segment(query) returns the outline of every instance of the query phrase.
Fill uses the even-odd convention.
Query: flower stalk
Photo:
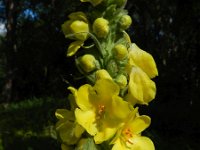
[[[99,149],[112,150],[155,150],[154,145],[151,139],[142,135],[143,131],[150,126],[151,120],[149,116],[139,114],[138,108],[142,105],[147,105],[155,98],[156,92],[156,86],[152,78],[158,76],[158,71],[154,60],[151,54],[141,49],[134,43],[132,43],[128,34],[125,30],[131,26],[132,20],[128,13],[124,8],[127,0],[79,0],[85,2],[92,4],[88,12],[73,12],[67,17],[69,18],[62,26],[62,30],[66,38],[74,41],[68,46],[67,53],[67,57],[75,55],[75,60],[77,69],[81,75],[88,79],[88,82],[82,85],[77,89],[73,86],[67,87],[71,93],[69,99],[72,110],[62,109],[57,109],[55,114],[58,120],[56,127],[57,132],[61,142],[61,146],[62,150],[71,149],[86,150],[90,149],[95,150]],[[90,46],[85,45],[89,39],[92,39]]]

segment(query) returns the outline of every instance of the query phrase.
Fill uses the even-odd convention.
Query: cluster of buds
[[[127,0],[81,0],[81,2],[89,2],[93,5],[87,13],[81,12],[74,12],[69,15],[69,19],[62,26],[62,30],[66,38],[74,40],[68,47],[67,52],[67,57],[75,55],[75,60],[77,68],[82,75],[86,78],[88,82],[77,89],[73,87],[67,87],[71,92],[68,99],[72,110],[62,109],[56,110],[56,116],[59,120],[56,125],[56,129],[59,137],[62,143],[62,150],[71,149],[85,150],[90,149],[94,150],[98,149],[127,150],[155,150],[154,145],[151,139],[141,134],[150,124],[151,120],[149,116],[139,114],[138,109],[140,105],[147,105],[155,98],[156,92],[156,86],[152,78],[158,76],[156,64],[151,54],[141,49],[134,43],[132,43],[128,34],[125,30],[129,28],[132,23],[132,19],[124,8]]]

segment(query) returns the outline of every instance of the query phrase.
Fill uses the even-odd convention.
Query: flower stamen
[[[98,105],[97,115],[97,119],[100,119],[103,115],[105,111],[105,106],[103,105]]]

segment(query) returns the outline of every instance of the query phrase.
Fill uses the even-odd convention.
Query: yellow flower
[[[154,60],[151,54],[148,53],[141,49],[135,44],[133,43],[130,48],[129,51],[129,65],[128,63],[129,69],[133,67],[131,66],[137,66],[141,68],[150,78],[154,78],[152,77],[158,76],[158,72],[155,61]]]
[[[141,132],[145,130],[150,124],[151,120],[149,117],[144,115],[140,116],[137,114],[138,110],[137,108],[133,111],[132,111],[124,124],[118,131],[115,138],[112,140],[111,144],[114,144],[112,150],[155,150],[153,142],[148,137],[142,136],[141,137]]]
[[[132,67],[132,69],[129,75],[128,93],[126,97],[128,101],[132,103],[133,105],[137,103],[142,104],[146,104],[146,105],[152,100],[155,98],[156,90],[156,86],[154,82],[148,77],[146,73],[142,71],[139,67]]]
[[[71,13],[68,17],[71,19],[69,20],[68,20],[62,24],[62,27],[61,25],[63,31],[67,38],[69,34],[74,34],[74,36],[72,36],[72,40],[73,39],[84,41],[87,39],[88,35],[87,33],[89,32],[89,28],[88,21],[85,14],[82,12],[73,12],[75,13]]]
[[[75,122],[75,118],[74,113],[73,111],[70,111],[66,109],[57,109],[55,113],[55,115],[59,120],[56,124],[56,131],[57,131],[59,136],[63,143],[67,143],[65,144],[70,145],[76,144],[79,139],[84,131],[84,130],[80,125]],[[66,147],[64,144],[62,149],[66,149],[63,147]]]
[[[79,0],[82,2],[89,2],[94,6],[95,6],[101,3],[103,0]]]
[[[87,84],[82,86],[77,90],[72,87],[68,87],[74,95],[75,97],[76,102],[79,108],[75,109],[75,114],[77,122],[91,135],[94,136],[94,140],[96,144],[99,144],[111,138],[116,132],[119,126],[124,120],[130,112],[130,107],[129,103],[125,101],[120,97],[118,95],[120,90],[118,85],[113,81],[109,79],[98,79],[93,87],[92,86]]]

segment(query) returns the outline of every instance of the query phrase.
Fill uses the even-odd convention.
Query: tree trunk
[[[16,9],[16,5],[15,0],[4,0],[6,8],[6,20],[7,22],[6,27],[7,31],[6,40],[6,48],[5,52],[6,60],[6,79],[3,91],[2,92],[2,96],[4,97],[4,101],[8,102],[9,101],[11,100],[12,96],[12,92],[13,82],[14,72],[16,71],[15,62],[15,56],[17,51],[16,40],[15,33],[16,35],[16,20],[17,16]]]

